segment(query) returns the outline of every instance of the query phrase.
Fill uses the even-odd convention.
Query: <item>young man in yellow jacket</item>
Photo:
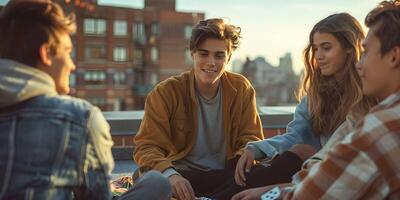
[[[212,196],[213,191],[224,181],[225,177],[233,176],[234,161],[241,153],[247,142],[263,139],[261,122],[256,109],[255,91],[248,80],[241,75],[225,71],[226,66],[231,58],[232,52],[239,46],[240,28],[226,23],[221,19],[209,19],[200,22],[194,26],[190,42],[190,48],[194,63],[194,68],[178,76],[172,77],[158,84],[148,96],[145,105],[145,115],[141,124],[138,134],[135,138],[136,149],[134,155],[134,159],[140,168],[156,169],[164,174],[169,180],[172,185],[173,195],[179,199],[193,199],[197,196]]]

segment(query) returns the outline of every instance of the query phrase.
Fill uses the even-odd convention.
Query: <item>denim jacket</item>
[[[275,136],[271,138],[260,141],[252,142],[248,143],[247,147],[253,150],[255,154],[255,158],[258,160],[264,158],[272,158],[276,155],[288,150],[295,144],[307,144],[311,145],[317,149],[321,149],[321,138],[315,135],[312,129],[310,121],[310,117],[308,111],[307,99],[305,96],[301,101],[296,107],[293,120],[287,125],[286,132],[285,134]]]
[[[109,126],[98,108],[83,100],[68,96],[58,95],[55,90],[55,85],[51,77],[40,70],[8,60],[0,59],[0,177],[0,199],[73,199],[73,191],[79,199],[110,199],[111,195],[108,183],[114,163],[111,153],[112,140],[109,130]]]

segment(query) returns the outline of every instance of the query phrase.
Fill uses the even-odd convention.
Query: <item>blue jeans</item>
[[[170,200],[172,193],[170,184],[167,178],[165,178],[162,174],[157,171],[151,170],[153,171],[146,172],[143,177],[138,180],[131,189],[119,198],[117,200]]]

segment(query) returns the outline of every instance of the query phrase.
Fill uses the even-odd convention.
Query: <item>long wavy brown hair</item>
[[[308,109],[313,130],[316,135],[331,134],[340,124],[344,122],[348,113],[353,112],[364,114],[368,111],[371,106],[375,104],[375,100],[364,97],[362,90],[361,80],[356,70],[355,66],[360,57],[361,51],[361,43],[365,36],[360,23],[354,17],[347,13],[339,13],[331,15],[320,21],[314,26],[309,36],[309,43],[303,53],[305,66],[305,70],[303,76],[299,89],[297,97],[300,98],[307,96],[308,104]],[[350,52],[347,56],[345,65],[342,69],[331,76],[323,76],[318,66],[317,68],[315,51],[313,50],[314,36],[315,32],[332,34],[339,42],[343,49]]]

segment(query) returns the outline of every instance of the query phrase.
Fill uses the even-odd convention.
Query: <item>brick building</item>
[[[200,20],[204,19],[204,13],[179,12],[175,10],[175,0],[145,0],[143,9],[99,5],[96,0],[79,1],[63,0],[57,0],[67,12],[74,12],[76,16],[77,32],[72,38],[75,48],[72,55],[78,68],[71,76],[72,95],[86,99],[98,106],[104,111],[133,110],[139,110],[143,109],[145,97],[155,84],[168,77],[181,73],[192,66],[192,62],[188,45],[192,26]]]

